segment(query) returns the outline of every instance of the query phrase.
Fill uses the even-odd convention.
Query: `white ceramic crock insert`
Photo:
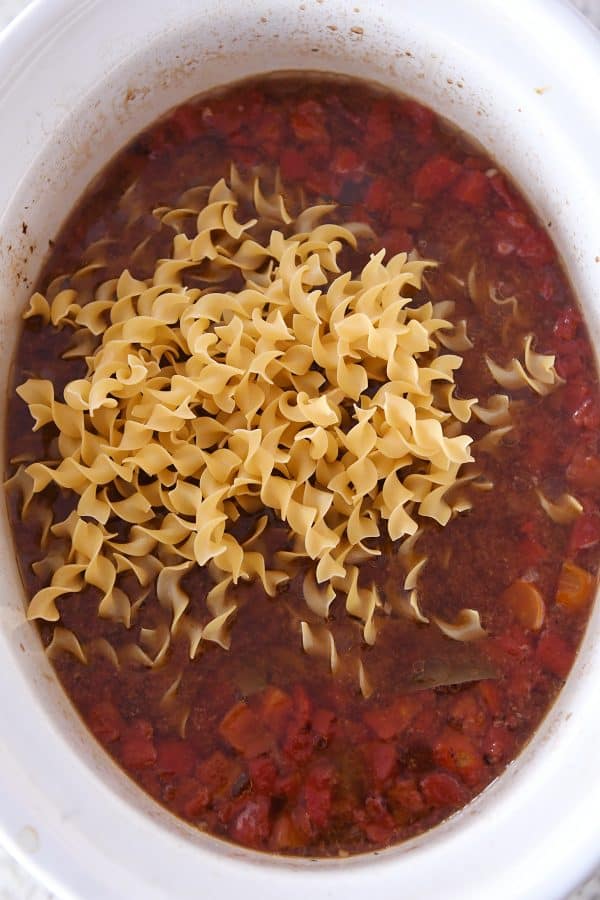
[[[600,328],[599,121],[600,44],[594,32],[559,0],[353,0],[203,0],[37,0],[0,39],[0,374],[5,386],[20,316],[50,239],[88,181],[123,143],[169,107],[196,93],[247,75],[275,69],[319,69],[362,75],[414,95],[476,137],[522,186],[561,250],[596,340]],[[121,773],[89,736],[59,688],[33,628],[24,620],[23,595],[4,512],[0,527],[0,828],[9,847],[59,895],[88,900],[190,898],[363,898],[374,890],[380,898],[466,898],[547,900],[562,897],[600,861],[600,772],[596,763],[600,736],[600,608],[596,609],[575,668],[554,709],[517,763],[465,811],[423,837],[390,851],[339,862],[289,861],[244,851],[203,836],[155,805]]]

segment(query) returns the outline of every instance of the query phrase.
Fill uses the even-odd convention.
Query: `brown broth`
[[[599,391],[589,338],[554,247],[515,186],[464,136],[448,128],[422,106],[356,81],[288,77],[251,80],[184,105],[137,137],[102,171],[61,230],[38,284],[42,292],[53,278],[81,267],[95,241],[110,241],[97,284],[129,267],[135,277],[148,277],[150,264],[168,249],[173,236],[151,213],[156,206],[174,204],[185,189],[226,176],[232,160],[245,172],[281,167],[284,185],[303,187],[308,202],[337,201],[337,219],[367,221],[389,252],[414,249],[442,265],[427,275],[429,297],[456,301],[455,319],[466,318],[474,349],[466,351],[457,378],[459,396],[486,399],[499,390],[483,360],[486,352],[503,365],[521,352],[523,335],[534,333],[538,352],[553,353],[565,384],[546,398],[519,390],[513,410],[515,426],[496,453],[482,454],[480,462],[495,489],[473,495],[473,507],[442,528],[432,522],[418,546],[429,557],[419,582],[424,613],[452,620],[463,607],[478,609],[488,637],[477,643],[453,642],[436,629],[378,611],[386,620],[374,647],[361,646],[361,630],[349,621],[339,597],[332,606],[331,627],[340,653],[360,650],[376,692],[366,701],[353,681],[332,678],[325,662],[308,659],[300,646],[299,621],[307,617],[300,574],[271,600],[257,583],[236,587],[239,605],[229,652],[211,643],[190,663],[185,642],[175,638],[161,668],[114,667],[106,658],[92,657],[86,666],[66,653],[53,662],[66,691],[89,727],[134,780],[170,810],[211,833],[260,849],[302,855],[330,856],[378,849],[425,831],[465,804],[501,773],[536,729],[567,675],[585,627],[590,609],[569,610],[554,599],[565,559],[596,577],[600,550]],[[146,628],[170,621],[151,588],[130,629],[96,615],[100,592],[91,588],[58,600],[62,623],[85,643],[101,636],[119,648]],[[14,387],[29,377],[49,378],[58,390],[85,371],[84,363],[60,358],[70,336],[31,319],[24,324],[14,368]],[[13,459],[57,459],[56,435],[49,426],[32,433],[29,411],[10,390],[8,456]],[[35,515],[22,520],[16,497],[10,496],[11,516],[20,567],[28,597],[45,585],[30,566],[44,556]],[[546,619],[540,631],[525,629],[501,595],[514,581],[534,581],[545,603]],[[395,545],[385,542],[382,555],[363,565],[361,578],[378,585],[385,600],[391,600],[401,578]],[[536,490],[555,498],[568,491],[582,502],[585,510],[573,526],[556,525],[541,509]],[[182,582],[192,599],[190,612],[202,623],[210,618],[203,602],[212,583],[204,570],[193,569]],[[53,487],[43,495],[58,522],[74,508],[74,497]],[[271,517],[266,544],[284,546],[289,538],[281,525]],[[518,297],[519,321],[488,295],[490,285],[500,298]],[[481,298],[469,295],[468,276],[475,265]],[[183,674],[172,705],[160,702],[179,674]],[[343,259],[354,270],[365,261],[364,249]],[[227,737],[241,727],[247,742],[236,749]],[[131,577],[120,584],[134,598],[140,589]],[[53,625],[41,623],[42,641],[50,643]],[[486,430],[473,421],[466,428],[477,439]],[[143,252],[134,250],[148,233],[153,236]]]

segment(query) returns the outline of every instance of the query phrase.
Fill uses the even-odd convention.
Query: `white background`
[[[0,847],[0,900],[53,900],[52,895],[37,883]],[[28,0],[0,0],[0,30],[28,4]],[[600,900],[600,871],[592,880],[573,894],[569,900]],[[600,0],[573,0],[574,4],[600,27]],[[94,900],[94,898],[82,898],[82,900]]]

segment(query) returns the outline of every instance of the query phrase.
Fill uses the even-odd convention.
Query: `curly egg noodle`
[[[359,622],[364,640],[372,645],[384,617],[377,587],[362,583],[361,562],[380,553],[383,538],[398,542],[406,568],[404,613],[418,622],[429,622],[418,606],[417,579],[424,562],[413,550],[423,522],[430,519],[442,526],[471,504],[460,487],[476,480],[470,436],[462,431],[473,415],[501,436],[510,428],[509,397],[495,394],[486,406],[455,396],[454,376],[463,359],[456,352],[470,347],[465,322],[451,323],[452,303],[415,302],[425,269],[436,264],[399,254],[385,261],[385,250],[373,254],[358,275],[341,271],[338,260],[345,245],[356,249],[358,228],[326,222],[332,206],[311,207],[292,219],[281,197],[264,198],[257,181],[248,189],[234,172],[234,191],[223,179],[213,187],[203,208],[160,209],[161,220],[177,231],[169,258],[157,260],[152,277],[140,281],[127,272],[100,285],[90,299],[71,286],[49,299],[36,292],[25,316],[38,316],[56,328],[71,328],[87,364],[86,376],[69,382],[59,398],[49,380],[29,379],[17,389],[39,429],[52,422],[58,431],[58,459],[32,462],[18,473],[24,493],[23,515],[32,497],[55,485],[76,496],[76,507],[64,522],[48,522],[46,530],[64,540],[65,554],[49,553],[38,565],[48,581],[29,602],[28,618],[59,622],[58,600],[92,585],[101,592],[98,614],[131,628],[138,608],[119,585],[122,574],[132,573],[146,594],[154,583],[159,603],[172,612],[170,631],[143,629],[132,656],[146,665],[159,665],[173,636],[186,635],[191,659],[205,640],[228,648],[238,581],[259,580],[269,597],[304,566],[304,599],[313,616],[300,624],[304,650],[327,659],[335,672],[341,663],[326,619],[336,596],[344,597],[347,614]],[[523,360],[504,369],[488,359],[492,376],[508,390],[526,386],[543,394],[559,384],[552,358],[535,353],[528,336]],[[190,599],[179,582],[193,566],[207,567],[214,584],[205,600],[211,619],[203,626],[188,614]],[[484,635],[476,610],[463,610],[455,623],[433,620],[449,637],[467,641]],[[268,555],[261,538],[271,513],[289,529],[288,549]],[[85,662],[86,652],[75,635],[58,625],[54,639]],[[235,215],[251,193],[256,216],[242,224]],[[253,522],[252,533],[239,538],[242,516]],[[370,690],[362,664],[358,673],[364,694]],[[188,237],[183,224],[195,218],[194,234]],[[236,289],[216,289],[215,283],[230,280]]]

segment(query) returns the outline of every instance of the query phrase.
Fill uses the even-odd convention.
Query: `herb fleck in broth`
[[[254,848],[299,855],[331,856],[380,848],[425,831],[468,802],[507,766],[536,728],[567,675],[587,620],[598,565],[600,469],[598,385],[589,339],[553,246],[517,190],[483,153],[417,103],[350,80],[288,76],[254,80],[186,104],[136,138],[101,174],[61,232],[38,285],[56,319],[52,297],[65,288],[90,299],[99,286],[128,269],[133,279],[150,279],[157,260],[170,260],[175,229],[191,238],[207,194],[190,189],[229,178],[231,162],[246,186],[258,172],[269,204],[277,193],[276,170],[289,209],[334,202],[322,222],[356,223],[357,248],[342,240],[337,263],[356,280],[379,248],[440,262],[424,270],[422,284],[408,288],[408,311],[451,300],[441,353],[461,357],[453,373],[457,401],[477,398],[481,413],[455,425],[473,439],[472,458],[457,476],[474,472],[478,478],[448,489],[453,512],[446,525],[420,515],[417,541],[391,540],[384,524],[363,546],[380,554],[356,553],[360,590],[374,589],[375,605],[369,621],[348,611],[347,590],[336,590],[325,620],[306,605],[307,558],[297,559],[269,597],[260,577],[231,584],[224,593],[236,608],[214,640],[201,637],[215,614],[205,602],[215,583],[213,565],[185,567],[166,592],[171,604],[161,602],[157,571],[178,561],[166,554],[152,570],[150,548],[135,557],[145,572],[121,563],[116,583],[131,608],[129,625],[112,609],[97,615],[103,592],[76,572],[73,591],[55,597],[59,621],[40,620],[41,635],[64,687],[94,734],[135,781],[173,812],[214,834]],[[81,496],[52,482],[23,508],[28,482],[21,472],[11,481],[10,508],[21,570],[30,597],[47,587],[61,564],[77,562],[66,525]],[[57,401],[67,384],[87,378],[85,356],[63,356],[75,339],[74,318],[56,328],[44,323],[44,304],[39,302],[25,322],[15,366],[15,388],[30,379],[51,381]],[[70,445],[51,421],[33,432],[31,414],[45,404],[23,401],[10,394],[9,476],[35,461],[59,461]],[[229,528],[238,543],[248,542],[266,514],[256,546],[271,569],[295,548],[283,515],[255,504]],[[239,292],[245,283],[240,269],[210,284],[210,292]],[[264,247],[272,230],[288,227],[263,207],[258,227]],[[131,527],[112,511],[107,526],[121,545],[132,539]],[[192,265],[181,280],[190,290],[208,286]],[[253,199],[242,191],[237,222],[255,215]],[[80,353],[92,354],[101,337],[80,334]],[[188,217],[168,212],[184,203],[197,211]],[[154,480],[147,472],[138,480],[142,494]],[[380,384],[369,383],[364,396],[373,398]],[[460,618],[471,609],[478,621]],[[410,570],[415,584],[404,590]]]

